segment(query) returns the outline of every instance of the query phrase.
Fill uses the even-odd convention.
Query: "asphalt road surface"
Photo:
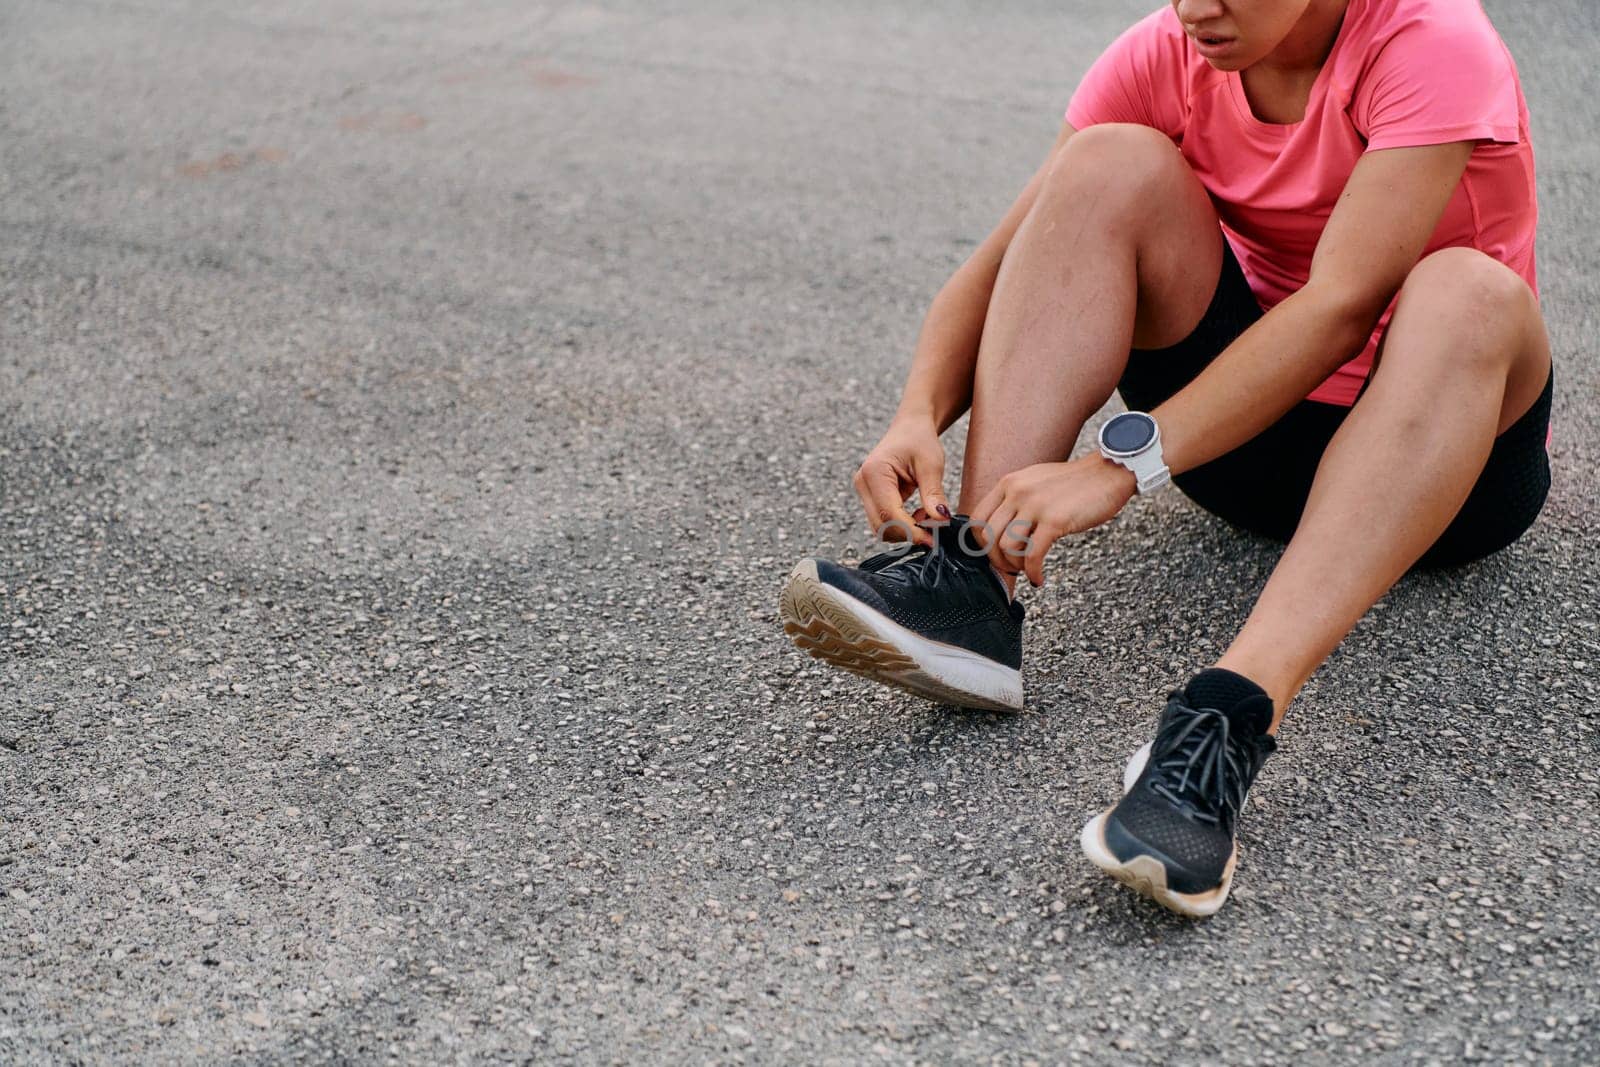
[[[782,641],[774,614],[781,578],[798,554],[866,543],[847,477],[888,419],[928,299],[1002,213],[1053,141],[1070,89],[1098,49],[1155,1],[426,3],[415,0],[7,0],[0,21],[0,1060],[769,1062],[1593,1063],[1600,1059],[1600,848],[1597,318],[1600,314],[1600,9],[1590,0],[1489,0],[1521,67],[1535,120],[1543,214],[1540,272],[1557,354],[1553,494],[1537,528],[1505,554],[1459,572],[1405,580],[1361,625],[1297,702],[1243,824],[1241,876],[1222,915],[1197,924],[1164,913],[1090,869],[1075,842],[1173,685],[1219,650],[1277,553],[1168,494],[1057,550],[1029,619],[1027,712],[1013,719],[935,707],[815,667]]]

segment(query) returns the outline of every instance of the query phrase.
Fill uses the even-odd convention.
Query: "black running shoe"
[[[940,703],[995,710],[1019,710],[1023,705],[1021,666],[1023,607],[1011,599],[971,535],[961,544],[968,518],[958,515],[948,524],[933,528],[937,543],[874,555],[854,568],[815,558],[802,560],[789,575],[779,605],[784,628],[798,647],[817,658],[867,678],[893,685]]]
[[[1083,827],[1081,846],[1090,860],[1115,878],[1177,913],[1198,918],[1213,915],[1227,898],[1237,859],[1235,828],[1249,788],[1267,757],[1277,748],[1273,737],[1266,733],[1273,715],[1272,701],[1264,695],[1246,698],[1225,714],[1212,708],[1192,708],[1182,692],[1173,692],[1161,717],[1155,739],[1135,753],[1124,774],[1124,798]]]

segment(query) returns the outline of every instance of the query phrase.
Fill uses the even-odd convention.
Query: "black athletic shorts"
[[[1174,483],[1198,505],[1236,526],[1278,540],[1288,541],[1299,521],[1321,456],[1350,408],[1304,400],[1258,436],[1216,460],[1174,478]],[[1480,559],[1512,543],[1533,523],[1547,496],[1551,479],[1546,448],[1552,396],[1553,377],[1531,409],[1496,438],[1485,468],[1458,515],[1417,565],[1424,567],[1449,567]],[[1180,390],[1263,314],[1227,241],[1217,289],[1205,317],[1189,337],[1168,349],[1133,351],[1118,387],[1130,410],[1150,411]]]

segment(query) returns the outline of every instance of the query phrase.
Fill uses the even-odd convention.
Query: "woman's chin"
[[[1211,40],[1197,39],[1193,41],[1193,46],[1202,59],[1215,69],[1225,71],[1237,71],[1248,65],[1244,42],[1236,38]]]

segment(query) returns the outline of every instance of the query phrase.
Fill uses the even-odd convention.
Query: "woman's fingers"
[[[1005,527],[997,531],[1002,558],[1004,562],[1002,569],[1011,575],[1023,572],[1025,559],[1031,545],[1035,522],[1019,513]]]
[[[1016,506],[1008,500],[1002,500],[980,531],[991,562],[996,568],[1004,573],[1015,573],[1018,567],[1007,559],[1003,542],[1007,535],[1007,529],[1016,517]]]
[[[1008,559],[1006,541],[1009,529],[1018,521],[1017,504],[1006,494],[1006,485],[1002,483],[990,491],[982,500],[971,516],[972,540],[988,554],[993,565],[1004,573],[1016,573],[1020,568],[1020,553],[1018,560]],[[1015,530],[1025,532],[1026,526],[1032,523],[1024,523]]]
[[[969,516],[970,525],[974,527],[973,536],[974,542],[986,550],[990,547],[981,537],[981,533],[987,526],[989,518],[1004,497],[1002,489],[997,485],[987,493],[972,510]]]
[[[853,480],[853,484],[866,514],[870,528],[875,536],[886,541],[903,541],[908,539],[920,544],[931,544],[931,534],[919,527],[904,507],[906,495],[901,488],[901,479],[888,463],[868,463],[858,470]]]
[[[1061,532],[1052,527],[1037,525],[1031,533],[1031,540],[1024,559],[1023,570],[1032,585],[1040,588],[1043,583],[1043,565],[1048,552],[1055,540],[1061,536]]]
[[[952,517],[942,485],[945,463],[944,450],[940,447],[916,457],[915,473],[922,506],[930,515],[946,520]]]
[[[1025,574],[1035,586],[1042,584],[1044,559],[1053,543],[1063,536],[1100,525],[1115,516],[1133,493],[1120,468],[1108,467],[1096,459],[1091,465],[1081,461],[1035,465],[1007,475],[973,509],[974,539],[982,545],[996,569],[1008,574]]]

